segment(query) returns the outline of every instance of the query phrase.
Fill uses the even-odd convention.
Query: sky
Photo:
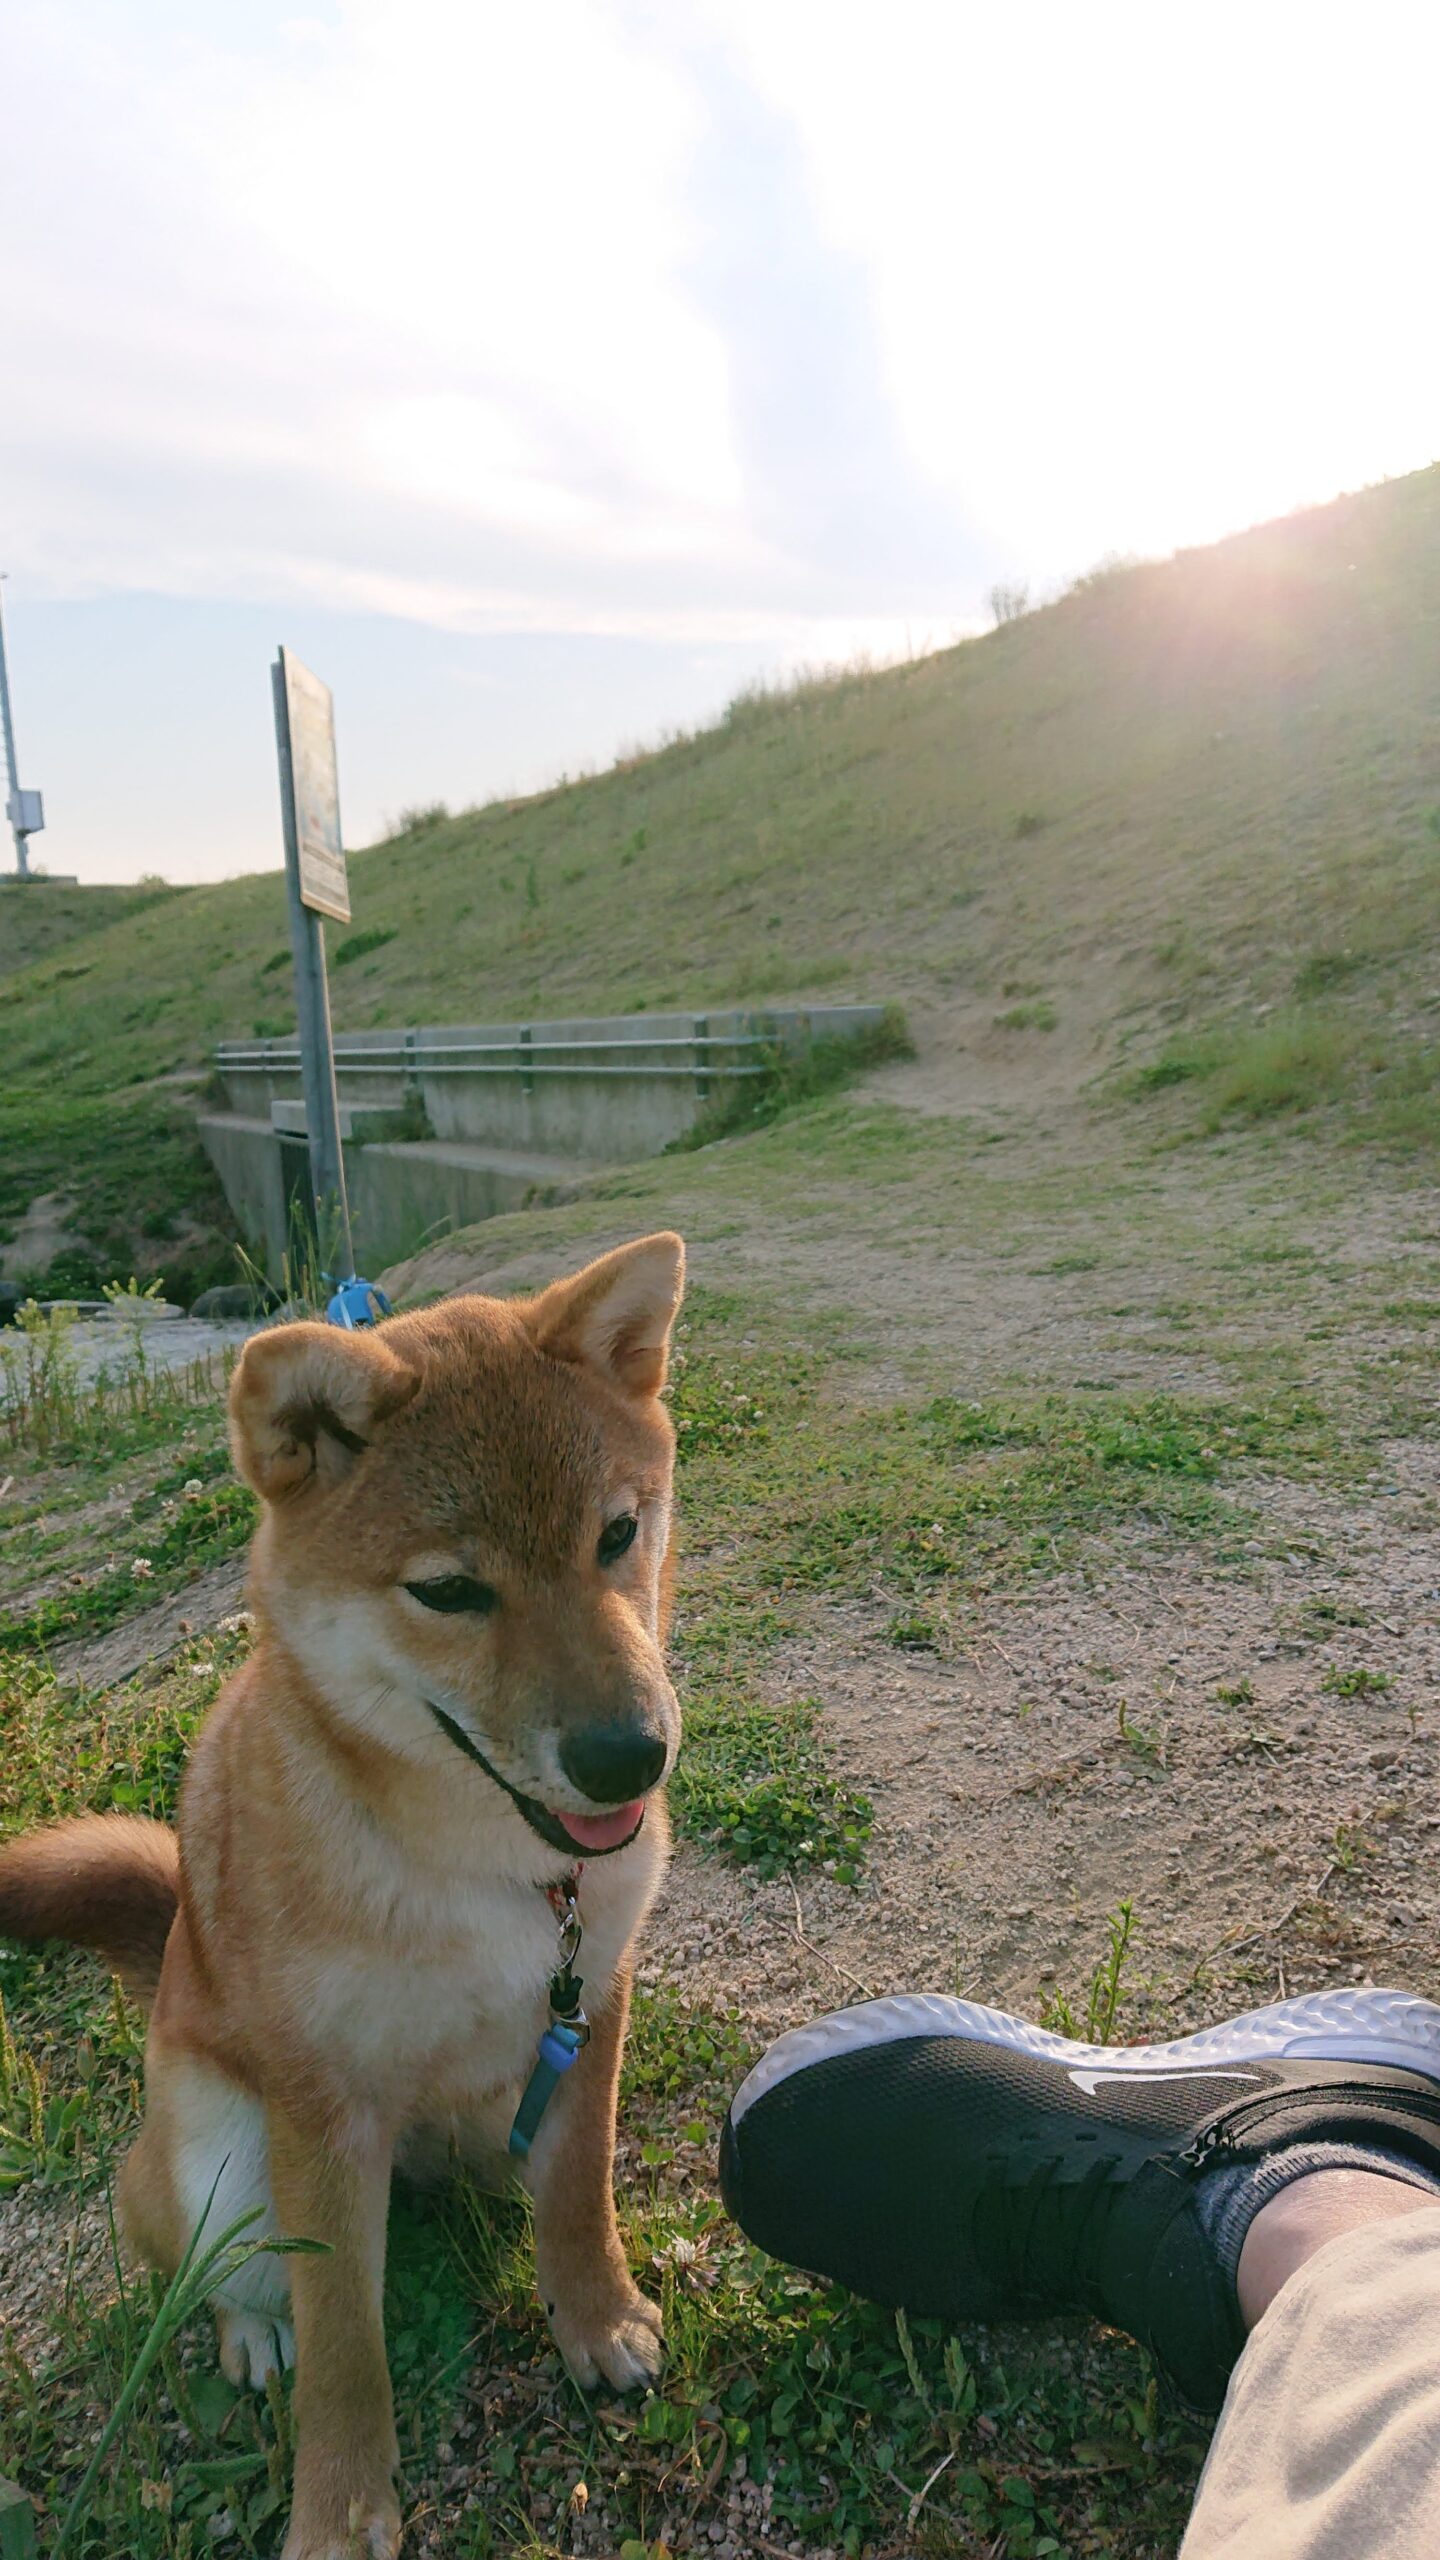
[[[283,640],[334,687],[346,842],[372,842],[405,806],[516,795],[717,714],[748,681],[865,652],[891,658],[984,626],[989,585],[1022,580],[1040,597],[1109,554],[1165,553],[1431,461],[1440,450],[1440,333],[1434,328],[1434,122],[1440,19],[1430,0],[1143,0],[553,0],[527,11],[484,0],[124,0],[12,0],[0,36],[7,147],[0,157],[0,544],[22,783],[46,792],[47,831],[31,855],[85,880],[213,879],[280,860],[268,662]]]

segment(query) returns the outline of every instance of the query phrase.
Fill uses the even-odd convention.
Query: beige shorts
[[[1286,2284],[1252,2334],[1235,2369],[1183,2545],[1180,2560],[1440,2560],[1440,2210],[1439,2206],[1365,2227],[1327,2244]]]

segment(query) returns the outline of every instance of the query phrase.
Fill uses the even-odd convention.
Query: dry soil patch
[[[682,1974],[768,2034],[860,1993],[939,1988],[1035,2012],[1056,1988],[1076,1997],[1104,1948],[1106,1915],[1128,1896],[1136,1908],[1135,1999],[1123,2031],[1139,2035],[1150,2010],[1175,2025],[1333,1980],[1388,1977],[1440,1997],[1440,1918],[1435,1889],[1440,1837],[1440,1593],[1433,1517],[1440,1458],[1429,1446],[1394,1450],[1387,1487],[1355,1504],[1280,1483],[1248,1487],[1263,1522],[1242,1577],[1123,1541],[1108,1563],[990,1603],[956,1626],[950,1658],[895,1650],[878,1607],[836,1606],[776,1658],[775,1689],[818,1698],[832,1765],[873,1799],[876,1820],[868,1873],[859,1892],[825,1878],[759,1883],[685,1847],[653,1930],[649,1969]]]

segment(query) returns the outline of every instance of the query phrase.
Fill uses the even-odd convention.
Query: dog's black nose
[[[619,1722],[587,1726],[564,1736],[558,1755],[567,1778],[592,1801],[606,1805],[622,1805],[645,1794],[662,1773],[667,1755],[666,1742],[643,1725]]]

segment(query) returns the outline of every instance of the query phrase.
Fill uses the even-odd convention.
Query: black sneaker
[[[1357,1989],[1299,1996],[1166,2045],[1087,2046],[962,1999],[923,1994],[868,2002],[781,2037],[750,2073],[734,2099],[722,2138],[721,2183],[728,2208],[750,2238],[773,2255],[885,2305],[955,2322],[1088,2312],[1142,2340],[1197,2409],[1217,2407],[1245,2336],[1233,2288],[1195,2208],[1198,2184],[1212,2163],[1240,2163],[1295,2143],[1358,2142],[1440,2173],[1440,2007],[1397,1990]]]

